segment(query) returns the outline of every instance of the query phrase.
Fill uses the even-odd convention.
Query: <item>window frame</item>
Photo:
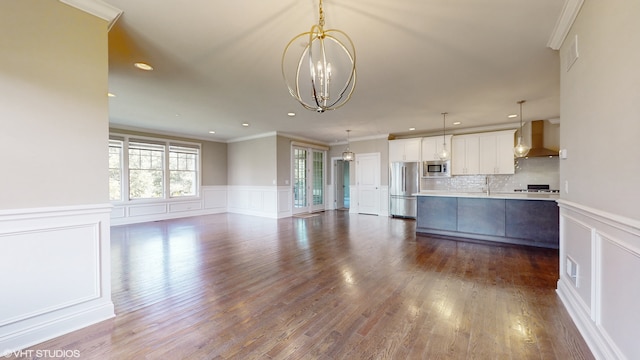
[[[191,197],[198,196],[200,187],[200,181],[199,176],[201,172],[201,150],[200,146],[194,146],[184,143],[171,142],[168,145],[166,153],[168,157],[166,162],[167,166],[167,195],[170,199]],[[171,169],[171,153],[181,154],[179,153],[190,154],[195,152],[196,160],[194,165],[195,169],[193,171],[195,174],[195,185],[194,194],[184,195],[172,195],[171,182],[171,172],[174,171],[176,172],[189,171],[191,170],[187,170]]]
[[[115,204],[136,203],[148,203],[171,202],[200,199],[202,180],[202,147],[201,143],[192,142],[172,139],[133,135],[118,133],[109,133],[109,141],[113,140],[122,141],[121,182],[121,200],[110,200],[110,202]],[[163,183],[162,196],[155,198],[131,198],[129,181],[130,177],[129,154],[129,142],[136,143],[145,143],[155,145],[162,145],[164,148],[162,169],[163,173],[162,179]],[[195,195],[171,196],[170,183],[170,150],[172,146],[193,149],[196,151],[196,159]],[[111,198],[110,192],[108,197]]]
[[[122,202],[124,199],[124,179],[123,172],[125,167],[124,164],[124,139],[120,137],[110,136],[109,139],[109,177],[109,200],[112,202]],[[118,199],[111,199],[111,170],[116,168],[111,168],[111,155],[110,148],[120,148],[119,155],[119,173],[120,177],[119,182],[119,191],[120,195]]]

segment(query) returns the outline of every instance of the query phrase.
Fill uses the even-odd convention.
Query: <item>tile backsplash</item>
[[[448,178],[440,179],[421,179],[421,190],[440,190],[456,192],[485,191],[486,181],[488,177],[491,191],[500,192],[511,192],[517,189],[526,189],[528,184],[548,184],[551,189],[559,189],[559,158],[537,157],[533,158],[516,159],[515,168],[515,174],[511,175],[459,175]]]

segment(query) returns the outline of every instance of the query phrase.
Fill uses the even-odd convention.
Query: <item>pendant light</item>
[[[356,79],[355,58],[355,48],[349,36],[341,30],[334,29],[324,30],[324,23],[323,0],[319,0],[319,21],[317,25],[313,25],[309,32],[302,33],[293,38],[286,46],[283,54],[281,64],[283,77],[291,95],[305,108],[320,113],[339,108],[349,101],[355,87]],[[302,54],[296,53],[302,47]]]
[[[355,154],[351,151],[350,150],[349,134],[351,130],[346,130],[347,134],[347,146],[346,150],[342,153],[342,157],[343,161],[353,161],[355,158]]]
[[[517,102],[520,106],[520,132],[518,137],[517,144],[513,149],[515,157],[519,158],[524,157],[527,155],[531,147],[522,142],[523,128],[522,105],[522,104],[526,102],[525,100],[521,100]]]
[[[445,161],[449,159],[449,151],[447,150],[446,139],[445,130],[446,122],[446,118],[447,112],[444,112],[440,114],[444,115],[443,116],[443,140],[442,149],[436,153],[436,155],[440,160]]]

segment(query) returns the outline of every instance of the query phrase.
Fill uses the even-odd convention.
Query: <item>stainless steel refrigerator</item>
[[[419,192],[419,162],[392,162],[390,170],[390,210],[391,216],[411,218],[416,218],[417,208],[417,197],[412,194]]]

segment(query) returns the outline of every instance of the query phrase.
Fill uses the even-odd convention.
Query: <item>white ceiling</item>
[[[110,99],[110,121],[113,126],[144,129],[224,142],[276,131],[330,144],[346,139],[346,129],[351,129],[351,139],[392,134],[407,135],[411,126],[419,133],[442,131],[442,112],[448,112],[447,129],[456,121],[463,123],[458,128],[517,125],[519,119],[508,119],[506,115],[519,113],[517,100],[526,99],[523,111],[524,121],[559,117],[559,54],[547,45],[565,2],[559,0],[324,0],[325,29],[338,28],[352,37],[357,53],[357,85],[351,101],[342,108],[320,114],[305,109],[290,95],[282,77],[280,64],[283,50],[291,38],[310,29],[318,20],[318,0],[223,1],[217,0],[194,0],[187,2],[175,0],[106,0],[124,12],[109,34],[109,91],[117,95]],[[155,68],[151,73],[138,70],[132,64],[138,61],[147,62]],[[286,115],[292,111],[298,114],[293,118]]]

